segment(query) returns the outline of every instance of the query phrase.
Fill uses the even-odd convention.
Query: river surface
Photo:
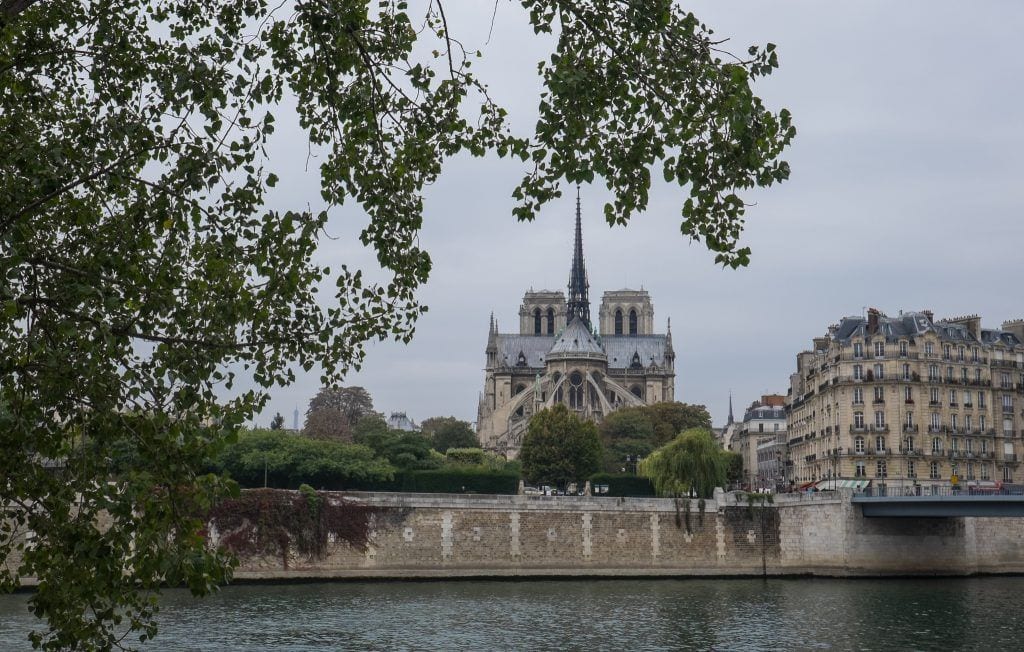
[[[332,583],[233,586],[202,600],[192,599],[186,591],[167,591],[162,602],[159,636],[143,650],[280,650],[297,651],[354,650],[624,650],[963,650],[1024,649],[1024,577],[989,577],[961,579],[836,580],[830,579],[735,579]],[[37,624],[25,610],[26,594],[0,596],[0,650],[30,649],[25,636]]]

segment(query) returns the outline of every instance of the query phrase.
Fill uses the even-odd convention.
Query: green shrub
[[[596,495],[595,485],[608,485],[608,492],[602,495],[613,497],[647,497],[656,496],[655,490],[650,480],[645,477],[629,474],[598,473],[590,477],[592,492]]]

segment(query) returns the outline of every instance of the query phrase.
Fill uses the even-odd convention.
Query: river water
[[[351,650],[706,650],[960,650],[1024,649],[1024,612],[1019,608],[1024,594],[1024,577],[988,577],[984,578],[852,580],[816,579],[734,579],[333,583],[231,586],[208,598],[196,601],[183,591],[166,592],[160,616],[160,634],[145,650],[277,650],[300,651]],[[25,637],[36,624],[25,609],[26,594],[0,596],[0,650],[30,649]]]

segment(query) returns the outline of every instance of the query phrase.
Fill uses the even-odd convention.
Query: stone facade
[[[732,441],[733,449],[741,455],[743,460],[745,484],[750,488],[759,488],[775,489],[784,483],[784,464],[787,447],[785,397],[777,394],[763,396],[748,407]]]
[[[847,492],[822,494],[787,494],[776,496],[775,505],[749,507],[728,493],[707,502],[702,516],[693,500],[688,516],[671,499],[630,499],[514,496],[451,496],[400,494],[346,494],[345,498],[375,507],[367,549],[357,550],[342,542],[329,545],[325,557],[316,559],[290,554],[285,558],[244,558],[234,577],[245,580],[316,578],[428,578],[525,576],[794,575],[851,576],[900,575],[949,575],[1024,572],[1024,518],[923,518],[907,519],[863,518]]]
[[[529,419],[536,412],[561,402],[582,418],[598,421],[617,408],[675,400],[675,359],[670,325],[665,334],[654,333],[654,306],[647,291],[626,289],[604,292],[599,311],[599,328],[591,326],[587,280],[582,251],[581,216],[577,202],[576,233],[568,296],[559,291],[527,291],[519,309],[519,333],[501,333],[492,314],[487,340],[485,380],[478,404],[477,433],[483,447],[511,458],[517,457]]]
[[[848,317],[830,328],[827,336],[814,339],[813,349],[799,354],[788,397],[788,429],[792,479],[798,483],[824,482],[826,486],[859,484],[949,486],[954,475],[960,484],[984,485],[1024,481],[1020,465],[1024,419],[1024,321],[1005,322],[1001,329],[984,329],[977,315],[936,321],[929,311],[904,313],[891,318],[872,308],[866,318]]]

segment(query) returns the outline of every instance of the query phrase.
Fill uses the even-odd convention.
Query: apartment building
[[[829,487],[904,486],[994,485],[999,482],[1024,482],[1020,460],[1024,448],[1021,436],[1024,421],[1024,319],[1003,323],[1000,329],[984,329],[977,314],[935,321],[930,311],[901,313],[892,318],[873,308],[863,317],[847,317],[829,328],[826,336],[813,339],[813,349],[797,354],[797,371],[791,375],[787,399],[788,415],[789,477],[799,486]]]

